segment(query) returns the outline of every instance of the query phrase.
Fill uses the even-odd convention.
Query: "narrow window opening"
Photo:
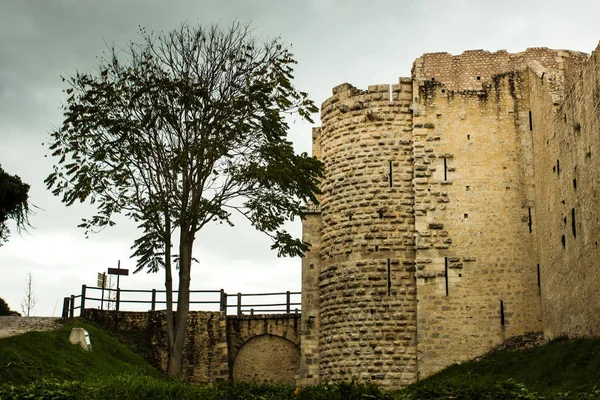
[[[556,171],[557,169],[557,174],[560,175],[560,162],[561,161],[557,160]]]
[[[540,266],[541,265],[537,264],[537,282],[538,288],[541,288],[541,281]]]
[[[467,135],[467,139],[470,140],[470,135]]]
[[[529,222],[528,223],[529,228],[529,232],[532,233],[532,219],[531,208],[529,208],[528,211]]]
[[[563,233],[561,240],[563,249],[567,248],[566,247],[566,238],[564,234]]]
[[[533,112],[529,111],[529,130],[532,131],[532,113]]]
[[[503,300],[500,300],[500,310],[501,326],[505,326],[505,317],[504,308],[504,304]]]
[[[571,212],[572,224],[572,232],[574,237],[576,237],[576,223],[575,212],[575,208],[572,208]]]
[[[577,180],[575,177],[573,180],[573,185],[574,189],[577,189]]]
[[[387,291],[388,297],[391,293],[391,266],[390,259],[387,259]]]
[[[375,251],[379,251],[379,247],[377,244],[375,247]]]
[[[477,76],[477,80],[481,80],[481,76]]]
[[[466,186],[466,191],[470,191],[470,186]]]
[[[469,216],[468,212],[467,214],[466,212],[464,215],[464,218],[468,218]]]
[[[447,179],[447,160],[448,159],[444,158],[444,181],[448,180]]]
[[[392,161],[389,161],[389,175],[388,173],[389,181],[389,187],[392,187],[393,183],[393,172]]]
[[[348,217],[349,221],[353,221],[352,220],[353,217],[351,213]]]
[[[384,215],[383,211],[379,211],[379,213],[378,214],[380,219],[382,219]]]
[[[445,288],[446,296],[447,298],[449,294],[449,290],[448,271],[448,259],[449,258],[445,257],[445,275],[444,273],[445,279]]]

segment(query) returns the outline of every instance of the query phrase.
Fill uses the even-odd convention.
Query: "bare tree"
[[[32,275],[29,271],[26,278],[26,286],[24,290],[25,294],[21,303],[21,308],[24,315],[25,316],[29,317],[35,308],[38,300],[33,290],[32,279]]]

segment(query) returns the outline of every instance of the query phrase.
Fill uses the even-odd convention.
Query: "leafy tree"
[[[18,314],[18,313],[12,310],[11,310],[6,301],[2,298],[0,298],[0,316],[10,316],[14,314]]]
[[[7,222],[10,218],[16,222],[17,230],[25,229],[28,225],[29,208],[28,203],[28,193],[30,186],[22,182],[21,178],[16,175],[13,176],[4,171],[0,165],[0,246],[7,241],[10,233]]]
[[[101,59],[98,73],[80,73],[64,79],[68,84],[63,126],[52,132],[50,150],[59,161],[45,183],[68,206],[79,200],[97,204],[98,213],[80,224],[88,232],[114,225],[113,215],[121,213],[136,221],[143,234],[134,241],[132,256],[137,257],[137,269],[155,272],[164,267],[167,296],[167,326],[170,353],[167,373],[172,376],[179,376],[188,310],[192,250],[196,233],[211,222],[232,224],[231,213],[240,212],[255,228],[269,235],[278,255],[301,256],[310,246],[282,229],[285,222],[301,215],[302,205],[309,200],[316,203],[317,183],[322,174],[322,163],[305,153],[297,155],[287,137],[286,115],[296,114],[311,122],[310,114],[318,110],[306,94],[295,89],[292,84],[294,59],[289,50],[277,39],[261,42],[253,39],[248,25],[235,23],[226,31],[217,27],[192,27],[185,24],[167,33],[153,34],[141,29],[139,43],[129,43],[126,50],[111,49]],[[176,321],[173,316],[172,265],[180,269]],[[179,251],[171,251],[175,242]]]

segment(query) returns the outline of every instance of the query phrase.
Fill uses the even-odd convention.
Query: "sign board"
[[[108,274],[115,275],[120,275],[127,276],[129,275],[129,271],[128,269],[112,268],[108,268]]]
[[[106,277],[104,273],[98,273],[97,282],[97,287],[104,288],[106,288],[106,281],[105,277]]]

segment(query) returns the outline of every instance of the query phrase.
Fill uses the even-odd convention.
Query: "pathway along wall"
[[[322,126],[316,139],[327,174],[322,184],[319,289],[320,293],[319,372],[321,381],[363,380],[390,387],[403,386],[416,380],[416,304],[413,239],[414,221],[412,181],[412,120],[409,108],[412,95],[411,79],[406,79],[395,85],[370,86],[368,91],[360,91],[348,84],[334,88],[332,97],[323,104],[321,116]]]

